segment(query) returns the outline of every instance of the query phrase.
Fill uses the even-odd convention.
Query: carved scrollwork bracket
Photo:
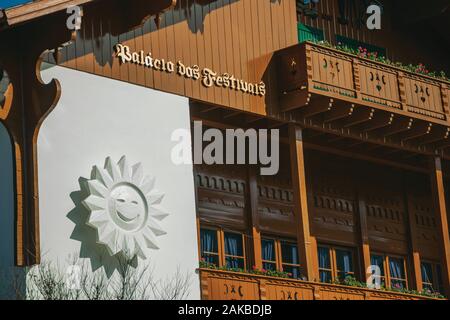
[[[16,227],[15,238],[16,265],[21,266],[30,266],[40,262],[38,198],[37,165],[37,138],[40,126],[45,118],[55,106],[60,96],[60,87],[58,81],[54,79],[47,84],[43,83],[40,77],[41,54],[48,49],[57,47],[71,39],[71,33],[66,27],[66,16],[62,13],[32,23],[5,30],[0,33],[0,64],[8,76],[9,82],[3,103],[0,109],[0,120],[5,126],[9,132],[12,140],[15,171],[15,201]]]

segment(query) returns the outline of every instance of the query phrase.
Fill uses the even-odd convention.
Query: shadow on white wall
[[[14,212],[15,208],[14,201],[14,168],[13,161],[12,142],[9,134],[4,125],[0,123],[0,299],[16,298],[16,291],[23,287],[19,283],[24,281],[25,277],[24,270],[14,268],[15,253],[14,248],[15,221]]]

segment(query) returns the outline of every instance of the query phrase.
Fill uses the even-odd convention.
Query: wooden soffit
[[[3,26],[9,27],[41,17],[64,10],[71,6],[80,5],[95,2],[99,2],[99,0],[39,0],[41,1],[36,1],[26,4],[1,11],[0,12],[0,22],[3,22]],[[159,0],[168,4],[163,6],[167,9],[172,7],[176,4],[176,0]],[[139,2],[141,1],[124,1],[124,5],[133,5],[133,2]]]

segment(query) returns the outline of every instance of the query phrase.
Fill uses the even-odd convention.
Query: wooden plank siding
[[[61,64],[70,68],[128,82],[210,103],[265,115],[267,98],[245,94],[234,90],[216,87],[206,88],[198,81],[183,78],[178,76],[131,64],[119,65],[119,60],[114,57],[113,46],[118,43],[126,44],[134,51],[144,50],[145,53],[151,52],[153,57],[175,62],[182,61],[186,66],[197,65],[201,68],[212,68],[215,72],[232,74],[237,78],[250,82],[260,82],[268,67],[273,52],[297,43],[297,24],[295,10],[295,0],[274,1],[266,0],[230,0],[196,1],[178,1],[174,9],[164,12],[161,16],[161,24],[158,30],[153,17],[136,29],[116,36],[112,35],[109,27],[114,23],[107,15],[83,25],[75,42],[61,50]],[[84,12],[90,12],[88,6]]]

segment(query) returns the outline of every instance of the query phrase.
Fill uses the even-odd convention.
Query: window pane
[[[262,242],[262,260],[269,261],[276,261],[275,254],[275,241],[273,240],[263,239]],[[273,269],[268,269],[271,270]]]
[[[276,264],[274,263],[263,262],[263,264],[262,265],[264,270],[266,270],[275,271],[276,269]]]
[[[217,235],[217,231],[205,229],[201,229],[200,231],[201,253],[201,257],[207,262],[215,265],[219,265],[218,248]]]
[[[292,274],[292,278],[296,279],[300,278],[300,272],[299,267],[298,267],[283,265],[283,271],[288,273]]]
[[[404,267],[404,260],[400,258],[395,258],[389,257],[389,269],[391,278],[395,278],[396,279],[391,279],[391,287],[395,289],[405,289],[407,288],[406,277],[406,273]]]
[[[377,266],[379,267],[381,272],[381,276],[385,276],[384,263],[384,258],[383,256],[373,255],[371,257],[371,265]]]
[[[434,283],[433,278],[432,265],[429,263],[422,263],[421,265],[422,281],[425,283],[432,284]]]
[[[391,280],[391,287],[395,289],[405,289],[407,288],[406,283],[406,281],[398,280]]]
[[[227,257],[225,258],[226,264],[226,266],[229,268],[240,269],[244,269],[244,259],[240,258]]]
[[[282,260],[283,263],[294,264],[299,264],[298,254],[297,245],[291,243],[285,242],[281,242]]]
[[[389,257],[389,267],[391,278],[401,279],[405,279],[404,260],[399,258],[393,258]]]
[[[347,250],[344,250],[336,249],[336,262],[338,271],[340,271],[344,274],[351,273],[353,273],[353,261],[352,252]]]
[[[200,233],[201,243],[201,250],[202,252],[217,253],[218,251],[217,233],[215,230],[201,229]]]
[[[331,269],[330,254],[329,249],[325,247],[320,247],[318,248],[319,258],[319,268],[327,269]]]
[[[442,270],[440,265],[436,265],[437,278],[438,286],[439,293],[444,293],[444,287],[443,283]]]
[[[320,271],[320,281],[324,283],[331,283],[332,281],[332,275],[330,271]]]
[[[241,234],[231,233],[224,233],[225,243],[225,253],[226,255],[239,256],[243,256],[243,241],[242,236]]]
[[[217,255],[202,254],[202,259],[203,257],[204,261],[210,264],[214,264],[215,266],[219,266],[219,256]]]

